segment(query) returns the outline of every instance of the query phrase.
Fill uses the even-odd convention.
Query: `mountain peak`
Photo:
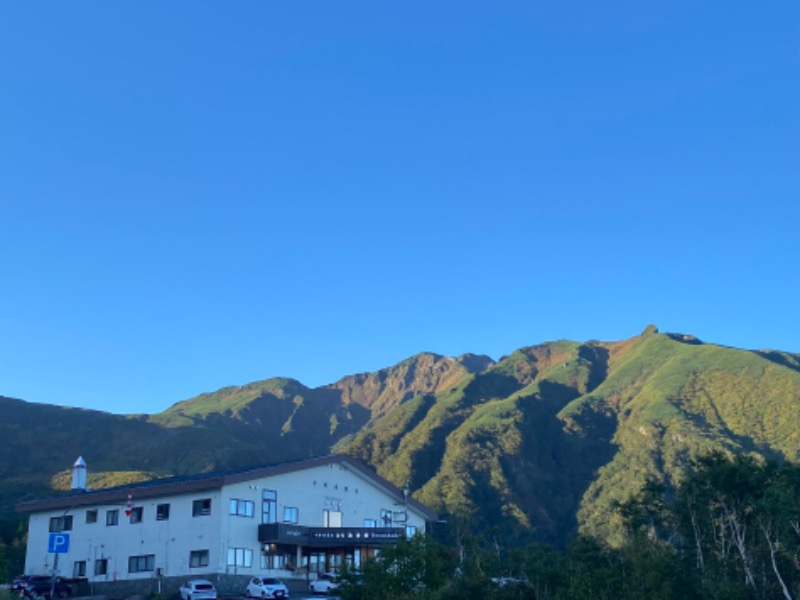
[[[656,334],[660,333],[659,332],[659,330],[657,326],[653,324],[649,324],[642,333],[643,334],[640,335],[645,336]]]

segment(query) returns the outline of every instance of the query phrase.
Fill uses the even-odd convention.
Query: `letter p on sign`
[[[67,553],[69,550],[70,534],[61,532],[59,533],[50,533],[48,547],[48,552],[56,554]]]

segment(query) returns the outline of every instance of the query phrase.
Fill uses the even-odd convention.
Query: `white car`
[[[289,598],[289,593],[287,588],[279,579],[266,577],[264,578],[254,577],[249,582],[245,591],[245,596],[249,598],[284,599]]]
[[[181,600],[217,600],[217,591],[213,584],[207,580],[196,579],[190,580],[180,586],[180,594]]]
[[[327,594],[339,587],[339,584],[336,575],[332,573],[320,573],[315,580],[311,581],[309,585],[309,591],[313,594]]]

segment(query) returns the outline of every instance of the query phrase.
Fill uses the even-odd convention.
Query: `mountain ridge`
[[[792,424],[800,406],[800,355],[774,350],[742,350],[704,342],[691,335],[660,332],[650,325],[641,334],[621,341],[555,341],[522,347],[496,361],[479,353],[448,357],[425,351],[379,371],[345,376],[335,382],[311,389],[293,378],[272,378],[201,394],[152,415],[122,415],[32,403],[0,397],[0,433],[11,442],[0,455],[0,512],[22,497],[40,492],[80,454],[86,457],[98,476],[112,472],[111,480],[142,474],[169,475],[292,460],[337,451],[359,457],[396,485],[409,485],[415,497],[452,518],[470,518],[477,528],[497,528],[560,544],[580,530],[618,544],[622,532],[614,508],[652,478],[669,485],[681,480],[693,457],[710,450],[800,461],[800,442]],[[111,433],[106,441],[90,435],[94,429]],[[26,449],[31,456],[21,461],[13,447]]]

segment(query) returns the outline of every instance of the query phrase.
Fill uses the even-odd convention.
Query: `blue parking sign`
[[[60,532],[58,533],[50,533],[48,547],[48,552],[56,554],[66,553],[69,551],[70,533]]]

